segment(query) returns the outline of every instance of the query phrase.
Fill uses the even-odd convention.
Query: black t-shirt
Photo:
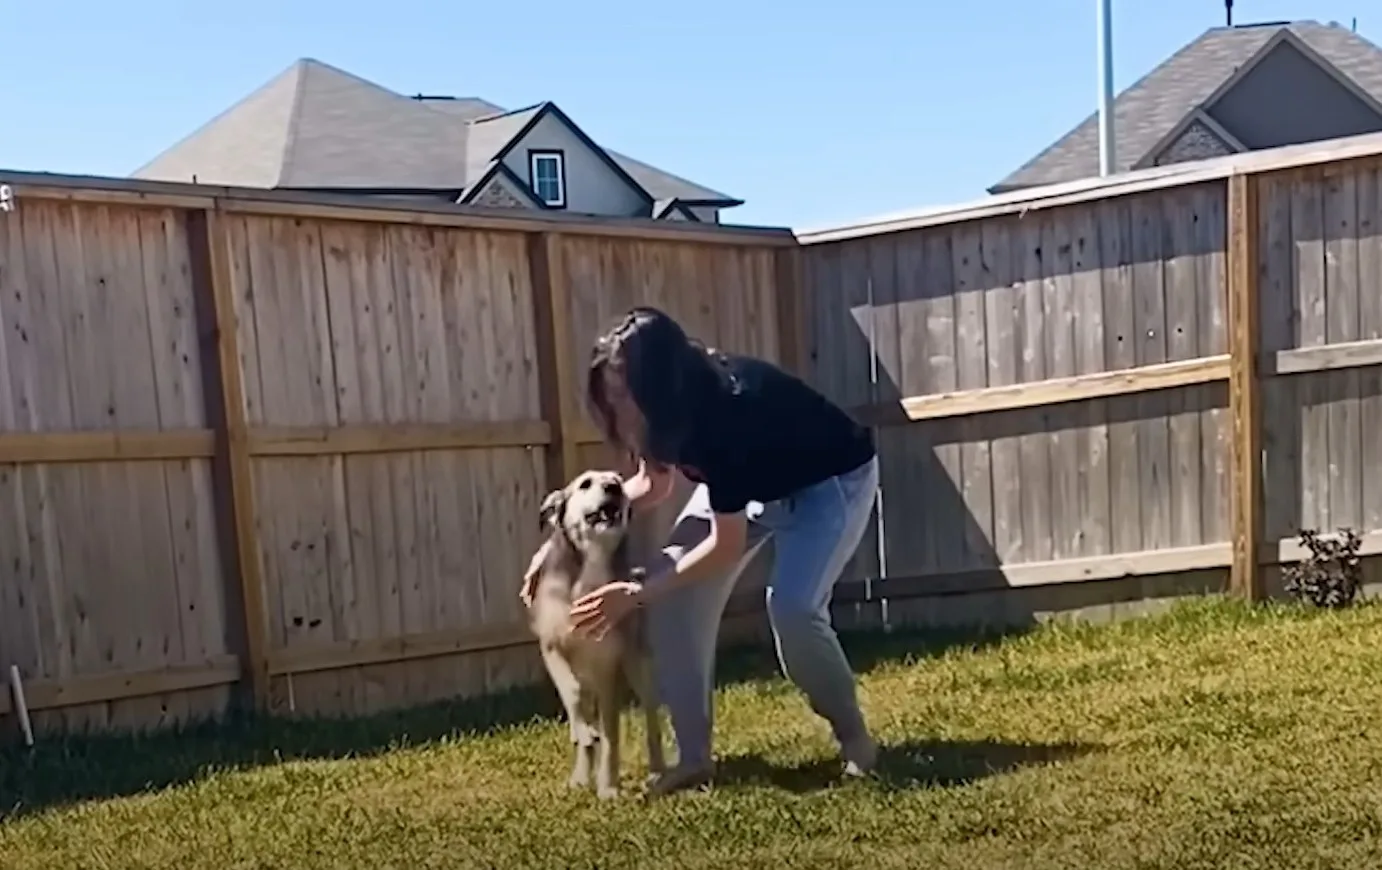
[[[734,382],[695,401],[693,424],[674,465],[690,480],[706,484],[712,511],[731,514],[744,509],[749,501],[770,502],[863,465],[876,454],[871,433],[830,400],[795,376],[765,361],[750,357],[721,353]]]

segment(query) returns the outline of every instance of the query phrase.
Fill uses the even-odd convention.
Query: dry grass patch
[[[568,759],[564,725],[533,713],[532,697],[415,711],[364,722],[233,724],[141,740],[73,740],[0,756],[0,865],[26,868],[117,867],[213,868],[613,867],[1143,868],[1376,866],[1382,856],[1382,725],[1382,607],[1370,605],[1334,614],[1205,599],[1160,617],[1105,627],[1052,626],[995,643],[916,652],[925,639],[854,640],[852,656],[869,662],[860,691],[886,750],[878,781],[842,785],[828,736],[792,689],[773,677],[733,683],[718,695],[721,780],[714,791],[647,805],[631,800],[605,807],[563,788]],[[631,780],[643,767],[638,721],[629,717],[626,772]],[[492,729],[466,725],[496,719],[511,723]]]

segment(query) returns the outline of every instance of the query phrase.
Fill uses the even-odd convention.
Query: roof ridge
[[[290,164],[296,142],[301,120],[300,104],[304,93],[307,76],[312,67],[308,59],[302,58],[295,64],[297,70],[294,91],[289,107],[288,123],[285,133],[282,154],[273,183],[277,186],[283,183],[286,171]]]
[[[339,76],[349,79],[374,91],[379,92],[408,105],[415,108],[425,108],[423,101],[417,100],[380,83],[316,58],[302,57],[296,63],[304,65],[304,69],[309,69],[313,67],[323,68]]]
[[[545,100],[534,104],[519,108],[467,120],[467,124],[477,124],[497,120],[535,110],[539,110],[551,101]]]
[[[487,102],[484,98],[476,95],[425,94],[420,92],[417,94],[409,96],[409,98],[417,101],[438,100],[477,100]]]

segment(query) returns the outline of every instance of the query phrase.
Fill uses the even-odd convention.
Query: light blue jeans
[[[859,467],[771,503],[749,503],[749,544],[743,558],[723,577],[703,580],[668,595],[649,609],[650,633],[660,698],[668,708],[682,765],[708,765],[711,760],[714,663],[720,620],[735,584],[746,565],[769,538],[774,539],[775,557],[765,596],[778,660],[784,674],[803,691],[812,709],[829,723],[837,739],[844,744],[868,733],[857,702],[854,675],[831,624],[829,608],[834,586],[865,533],[878,483],[877,457]],[[660,554],[661,565],[648,565],[650,575],[668,567],[708,535],[711,514],[706,486],[698,486],[681,512]]]

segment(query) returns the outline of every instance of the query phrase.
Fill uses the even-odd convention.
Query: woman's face
[[[613,415],[613,425],[621,441],[630,447],[640,448],[644,441],[646,422],[632,396],[622,371],[615,366],[607,365],[602,368],[600,373],[603,396]]]

